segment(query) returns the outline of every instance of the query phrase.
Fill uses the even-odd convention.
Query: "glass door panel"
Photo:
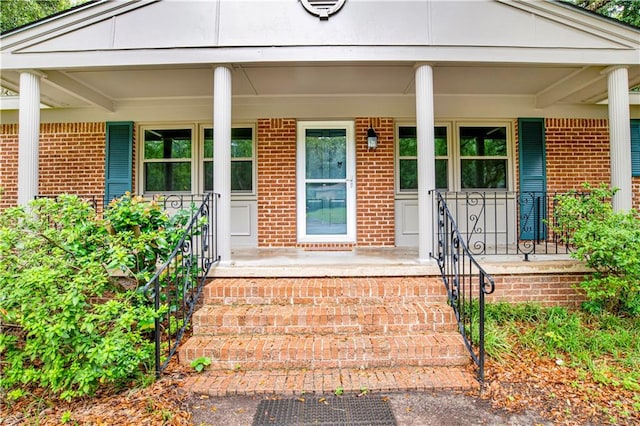
[[[349,241],[353,239],[355,224],[355,192],[353,178],[354,173],[353,154],[354,149],[352,123],[301,123],[299,130],[298,160],[299,174],[298,208],[299,240],[318,241]]]
[[[347,235],[347,216],[346,183],[335,183],[331,184],[323,183],[306,183],[306,227],[307,235]]]

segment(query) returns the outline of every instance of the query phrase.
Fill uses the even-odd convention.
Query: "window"
[[[232,193],[253,193],[253,162],[253,129],[249,127],[247,128],[233,128],[231,134],[231,189]],[[204,156],[203,160],[204,180],[203,186],[206,191],[213,191],[213,153],[214,147],[213,132],[213,128],[204,128]]]
[[[460,126],[459,131],[460,179],[462,189],[507,189],[507,166],[508,162],[507,137],[507,128],[500,126]]]
[[[213,157],[214,151],[213,128],[200,125],[198,133],[196,124],[182,126],[171,127],[151,126],[142,126],[140,132],[143,138],[141,145],[141,185],[145,193],[198,193],[212,191],[214,170]],[[231,130],[231,190],[233,194],[255,194],[254,127],[238,127]]]
[[[188,128],[181,129],[144,129],[143,157],[144,192],[190,192],[192,187],[192,129]]]
[[[398,129],[398,187],[400,192],[416,192],[418,188],[417,149],[417,135],[415,126],[400,126]],[[435,142],[435,164],[436,188],[440,189],[444,189],[448,188],[448,146],[447,127],[443,126],[438,126],[434,128]]]
[[[454,121],[449,123],[441,122],[434,127],[435,173],[436,189],[451,191],[485,189],[508,189],[512,182],[510,175],[511,129],[509,122],[483,123],[467,123]],[[418,189],[417,144],[416,125],[401,125],[397,127],[396,170],[397,190],[398,194],[416,194]]]

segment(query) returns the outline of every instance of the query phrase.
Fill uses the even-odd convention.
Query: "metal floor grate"
[[[307,395],[299,398],[271,400],[264,400],[260,402],[254,416],[252,426],[305,426],[309,425],[320,426],[393,426],[397,424],[389,403],[387,399],[375,396],[357,397],[323,397],[316,395]]]

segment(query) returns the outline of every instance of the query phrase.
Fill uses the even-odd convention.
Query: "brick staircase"
[[[477,386],[470,363],[470,357],[458,332],[452,309],[446,305],[446,293],[438,277],[390,277],[370,278],[355,277],[351,278],[215,278],[204,288],[203,305],[193,316],[193,334],[179,351],[180,362],[188,366],[197,357],[209,357],[213,362],[204,374],[192,376],[185,385],[192,391],[212,395],[330,393],[341,387],[345,392],[448,389],[469,389]]]

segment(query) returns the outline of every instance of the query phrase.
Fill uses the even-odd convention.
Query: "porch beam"
[[[216,231],[216,242],[221,264],[229,264],[231,255],[231,169],[231,144],[232,70],[226,66],[218,66],[214,70],[213,118],[214,134],[214,180],[213,184],[214,192],[218,194],[216,217],[217,222]]]
[[[620,190],[613,196],[613,207],[615,211],[626,211],[632,209],[632,194],[631,149],[629,91],[628,70],[623,66],[609,68],[603,71],[607,76],[608,86],[608,105],[611,169],[611,186]]]
[[[433,69],[431,65],[421,64],[416,67],[415,74],[416,98],[417,159],[418,175],[418,212],[419,250],[418,257],[420,262],[426,262],[430,260],[434,242],[433,205],[430,192],[435,188],[435,163],[434,140],[434,104],[433,81]]]
[[[583,67],[551,85],[536,94],[535,100],[536,104],[536,108],[546,108],[562,100],[587,87],[597,87],[596,83],[604,79],[601,67]],[[600,96],[605,97],[604,93]]]
[[[93,105],[111,112],[115,111],[114,105],[112,100],[93,89],[83,84],[68,76],[66,73],[58,71],[47,71],[45,82],[47,84],[57,88],[69,94]]]
[[[35,71],[25,71],[20,73],[19,102],[19,130],[18,135],[19,139],[18,160],[18,205],[26,205],[38,195],[39,165],[39,142],[40,120],[40,82],[42,74]]]

